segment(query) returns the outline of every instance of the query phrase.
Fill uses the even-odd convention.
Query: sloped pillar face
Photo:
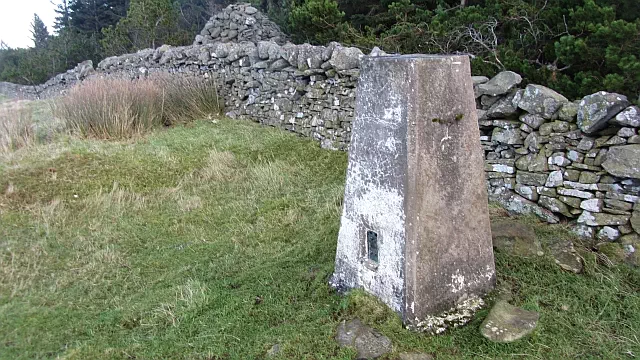
[[[357,95],[356,116],[353,127],[343,211],[336,258],[336,268],[330,283],[341,290],[362,288],[374,295],[403,316],[405,323],[413,323],[446,310],[468,297],[484,294],[492,288],[494,281],[494,267],[483,165],[473,91],[467,56],[405,56],[369,57],[363,60]]]
[[[408,94],[414,85],[409,66],[400,66],[394,61],[380,61],[370,58],[362,62],[356,104],[356,116],[353,125],[343,211],[336,260],[336,268],[332,281],[333,285],[341,289],[362,288],[375,295],[397,312],[401,312],[404,305],[404,281],[405,201],[406,195]]]
[[[494,287],[495,273],[484,171],[484,158],[479,139],[480,137],[468,56],[423,57],[415,62],[415,76],[418,80],[414,87],[408,113],[409,119],[407,149],[406,233],[405,260],[406,278],[404,319],[406,323],[418,322],[427,316],[444,312],[468,297],[484,295]]]

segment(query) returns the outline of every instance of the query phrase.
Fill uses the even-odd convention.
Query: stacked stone
[[[164,46],[154,50],[147,50],[103,60],[98,66],[98,72],[112,76],[128,76],[133,78],[159,71],[212,77],[217,79],[222,89],[228,116],[235,118],[248,118],[264,124],[280,127],[318,140],[324,148],[345,150],[350,140],[351,122],[354,115],[355,92],[359,73],[360,58],[364,55],[359,49],[342,47],[339,43],[332,43],[327,46],[296,45],[289,43],[282,46],[270,41],[261,41],[256,44],[251,42],[235,43],[217,43],[198,46],[176,47]]]
[[[254,7],[249,4],[237,4],[229,6],[219,13],[213,16],[206,24],[199,35],[196,36],[194,45],[199,45],[220,42],[240,42],[247,41],[255,43],[262,41],[272,41],[278,44],[282,45],[287,41],[287,37],[274,22],[271,21]]]
[[[25,98],[24,93],[23,95],[24,90],[24,86],[7,82],[0,82],[0,95],[7,98],[14,99]],[[25,97],[30,98],[30,95]]]
[[[48,98],[60,95],[67,89],[79,83],[83,80],[90,77],[95,74],[92,60],[86,60],[75,67],[65,72],[55,76],[43,84],[35,85],[20,85],[8,83],[0,83],[0,94],[12,98],[29,99],[33,100],[43,98]]]
[[[520,75],[510,72],[502,72],[491,80],[480,77],[474,78],[482,143],[486,153],[486,174],[491,196],[514,210],[532,210],[550,222],[558,222],[562,218],[575,220],[575,231],[583,237],[596,238],[600,241],[637,241],[640,228],[640,211],[636,213],[640,184],[640,138],[637,133],[640,122],[640,112],[623,95],[601,92],[587,96],[580,101],[572,102],[551,89],[538,85],[529,85],[524,89],[515,88],[521,81]]]

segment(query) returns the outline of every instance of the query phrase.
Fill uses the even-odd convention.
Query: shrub
[[[323,44],[331,39],[366,50],[378,45],[387,52],[410,53],[471,54],[473,74],[491,76],[502,70],[511,70],[522,74],[526,82],[542,84],[553,88],[569,98],[575,99],[602,90],[621,93],[635,100],[640,93],[640,10],[637,0],[389,0],[383,1],[361,0],[301,0],[289,2],[288,27],[295,40]]]
[[[295,40],[302,42],[310,42],[322,44],[338,39],[341,25],[344,15],[338,8],[338,3],[333,0],[305,0],[302,4],[292,9],[289,18],[289,26]]]
[[[67,127],[73,132],[82,136],[106,139],[117,139],[135,137],[157,126],[173,124],[180,121],[186,121],[219,112],[219,104],[215,82],[211,80],[193,77],[189,78],[167,75],[162,75],[138,80],[116,79],[102,79],[87,81],[72,89],[69,94],[55,102],[55,114],[64,120]]]
[[[33,119],[31,110],[19,105],[8,105],[0,108],[0,153],[7,153],[32,144],[35,140],[35,124]]]

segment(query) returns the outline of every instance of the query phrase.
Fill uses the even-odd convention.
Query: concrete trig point
[[[430,315],[437,315],[469,298],[483,295],[494,287],[495,273],[481,144],[468,56],[407,55],[401,56],[365,57],[362,62],[350,151],[343,212],[336,256],[336,267],[331,284],[341,290],[363,288],[402,315],[405,325],[416,324]]]

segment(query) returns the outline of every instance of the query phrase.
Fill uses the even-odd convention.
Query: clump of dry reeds
[[[55,101],[55,115],[63,120],[71,131],[82,136],[106,139],[117,139],[133,137],[145,132],[156,126],[172,124],[218,114],[220,110],[217,89],[214,81],[202,78],[171,75],[161,75],[137,80],[117,79],[98,79],[87,81],[74,88],[67,95]]]
[[[0,110],[0,153],[7,153],[32,144],[35,140],[35,123],[33,119],[31,109],[20,106],[3,106]]]

